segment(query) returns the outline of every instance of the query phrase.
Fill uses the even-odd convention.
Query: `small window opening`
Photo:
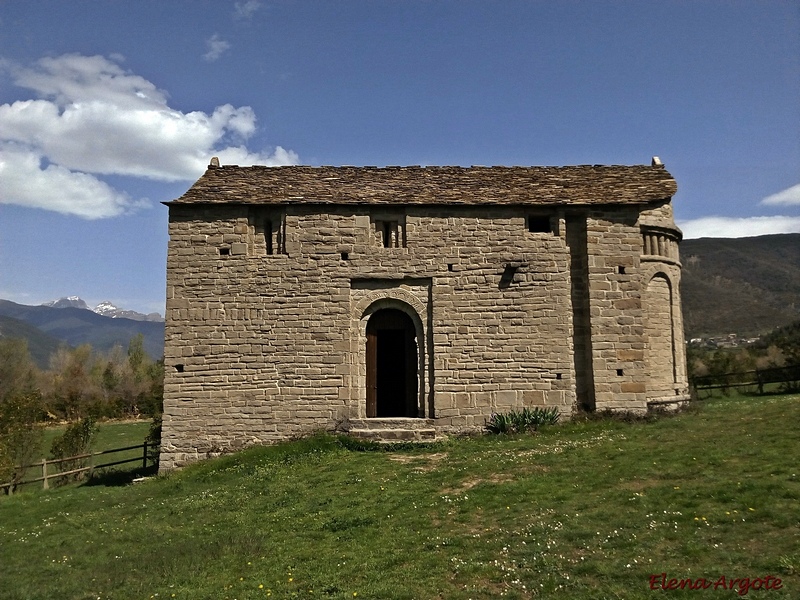
[[[341,252],[341,260],[349,260],[349,253],[347,252]]]
[[[375,220],[375,229],[380,239],[381,245],[385,248],[395,248],[406,247],[405,230],[404,222],[400,220]]]
[[[532,233],[551,233],[552,231],[549,216],[534,216],[532,215],[527,217],[527,223],[528,231]]]
[[[623,369],[616,369],[617,376],[623,376],[624,374],[624,373]]]
[[[264,234],[266,245],[266,255],[274,255],[273,232],[273,224],[272,219],[266,219],[264,223]]]
[[[397,221],[382,221],[382,242],[384,248],[389,248],[402,246],[400,245],[398,237],[399,230]]]
[[[222,247],[224,248],[219,248],[219,254],[222,256],[226,256],[230,255],[230,248]]]
[[[557,380],[561,380],[562,378],[562,374],[560,373],[556,373],[556,378]]]
[[[452,263],[448,263],[447,266],[449,272],[453,272],[454,264]]]
[[[626,272],[626,268],[623,266],[618,266],[618,274],[625,274]]]
[[[184,371],[184,365],[182,364],[176,364],[175,367],[176,372],[181,373],[185,372]]]
[[[259,207],[251,209],[248,220],[250,238],[248,252],[253,256],[268,256],[285,254],[285,215],[282,211],[274,209],[264,209]]]

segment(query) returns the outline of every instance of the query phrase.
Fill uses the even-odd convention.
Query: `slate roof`
[[[269,167],[210,166],[204,175],[182,196],[166,205],[199,204],[252,204],[405,205],[467,205],[638,204],[671,198],[677,190],[676,181],[663,166],[596,166],[537,167],[457,167],[447,166],[371,167],[293,166]]]

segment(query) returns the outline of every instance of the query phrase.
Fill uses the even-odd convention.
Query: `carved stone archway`
[[[406,390],[411,390],[413,394],[401,415],[391,415],[396,416],[432,418],[434,414],[430,377],[426,376],[430,363],[430,347],[427,328],[427,306],[408,290],[398,288],[374,290],[353,305],[353,355],[356,368],[351,390],[351,399],[355,401],[351,408],[351,416],[360,419],[369,417],[382,416],[380,411],[373,412],[368,406],[367,388],[375,383],[368,381],[368,330],[370,322],[376,325],[375,330],[395,327],[404,331],[404,355],[407,360],[416,359],[416,365],[406,365],[406,373],[412,373],[416,381],[406,383]],[[380,323],[385,319],[377,314],[389,315],[389,320],[394,319],[396,324]],[[404,320],[407,324],[402,326],[398,323]],[[373,321],[373,315],[379,320]]]

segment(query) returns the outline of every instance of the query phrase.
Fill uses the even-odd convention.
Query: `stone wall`
[[[442,432],[481,428],[491,413],[529,406],[556,406],[567,417],[576,409],[579,382],[598,409],[645,410],[649,396],[648,377],[658,380],[657,395],[663,397],[666,389],[647,361],[647,331],[664,331],[664,325],[648,324],[642,296],[651,277],[642,268],[662,261],[643,261],[643,236],[638,205],[610,206],[567,212],[561,207],[409,206],[393,207],[288,205],[265,208],[233,205],[171,205],[167,277],[166,370],[162,469],[168,470],[214,454],[319,429],[348,428],[365,419],[366,331],[370,316],[379,308],[396,308],[409,314],[416,329],[419,414]],[[653,220],[670,220],[658,205]],[[678,268],[677,258],[666,267]],[[664,304],[662,295],[652,301]]]

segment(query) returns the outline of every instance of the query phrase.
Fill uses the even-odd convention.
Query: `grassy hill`
[[[686,338],[717,336],[736,333],[742,336],[756,336],[800,319],[800,233],[729,239],[717,239],[707,238],[682,241],[680,250],[683,267],[681,288]]]
[[[64,342],[45,333],[36,327],[20,320],[5,316],[0,315],[0,339],[5,338],[21,338],[27,340],[29,351],[33,360],[39,368],[44,369],[48,367],[51,354],[55,352]]]
[[[388,599],[595,598],[651,599],[664,593],[650,588],[665,578],[719,581],[780,577],[781,589],[764,592],[746,589],[748,597],[793,598],[800,597],[800,476],[796,460],[800,428],[785,426],[800,421],[800,395],[729,399],[707,402],[699,411],[643,423],[595,420],[564,424],[534,436],[456,440],[431,447],[373,451],[342,438],[324,436],[244,452],[193,466],[169,476],[126,487],[85,486],[0,498],[0,589],[7,600],[110,598],[245,599],[284,598]],[[668,591],[669,598],[739,598],[736,590]]]

